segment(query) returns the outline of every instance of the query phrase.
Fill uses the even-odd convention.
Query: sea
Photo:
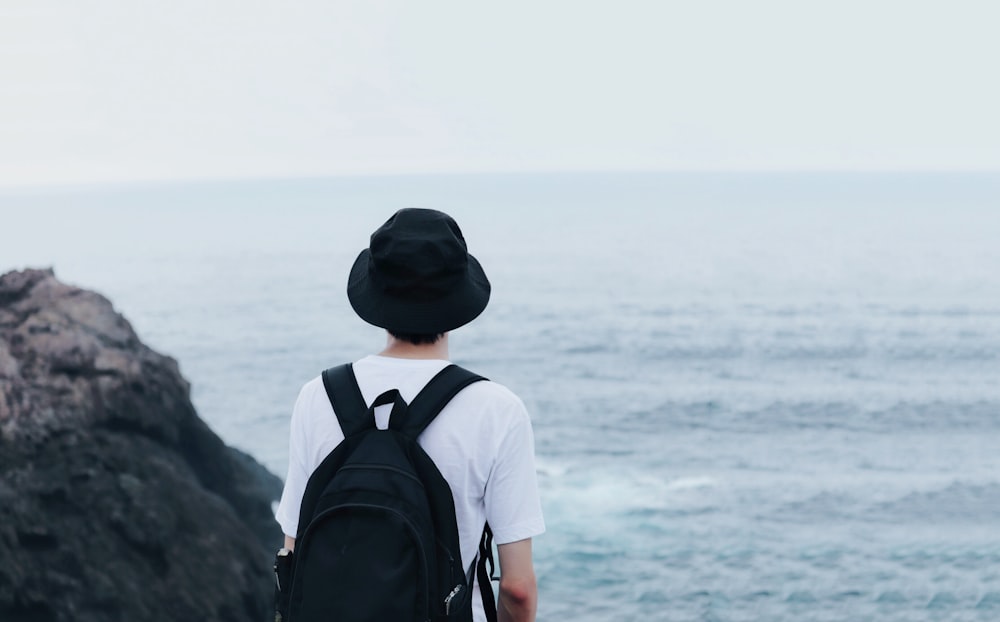
[[[126,184],[0,190],[0,270],[51,266],[62,280],[104,293],[150,346],[179,360],[199,413],[222,438],[284,476],[290,410],[301,385],[324,368],[380,350],[385,336],[353,315],[345,294],[348,269],[374,229],[401,207],[430,207],[454,215],[493,283],[492,303],[476,322],[451,334],[452,359],[508,386],[522,397],[532,416],[547,532],[534,542],[542,621],[862,622],[981,621],[1000,619],[1000,173],[569,173],[557,174],[451,175]]]

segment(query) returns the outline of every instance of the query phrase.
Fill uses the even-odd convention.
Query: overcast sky
[[[0,185],[164,179],[312,176],[362,173],[582,170],[886,170],[1000,170],[1000,1],[628,1],[433,1],[113,0],[72,2],[0,0]]]

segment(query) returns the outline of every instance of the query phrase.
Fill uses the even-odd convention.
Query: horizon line
[[[299,182],[336,180],[395,178],[552,176],[567,175],[707,175],[787,176],[796,175],[870,175],[874,176],[909,175],[1000,175],[1000,167],[994,168],[905,168],[863,169],[831,168],[747,169],[672,168],[666,169],[585,169],[516,170],[511,169],[448,171],[402,171],[352,172],[292,175],[241,175],[157,177],[86,180],[57,180],[21,183],[10,183],[0,180],[0,192],[17,191],[74,190],[160,186],[268,182]]]

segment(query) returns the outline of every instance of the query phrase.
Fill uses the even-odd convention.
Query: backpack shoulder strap
[[[375,420],[369,413],[369,409],[364,400],[351,364],[349,363],[325,370],[321,375],[326,392],[345,437],[349,437],[366,429],[375,427]]]
[[[407,409],[406,416],[401,418],[390,418],[390,428],[402,432],[411,438],[416,439],[453,397],[467,386],[475,382],[487,379],[452,363],[435,375],[413,400]]]

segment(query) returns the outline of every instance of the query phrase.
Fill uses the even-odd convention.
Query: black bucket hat
[[[406,208],[399,211],[371,235],[369,248],[360,253],[351,270],[347,288],[349,300],[356,313],[367,322],[398,334],[439,334],[455,329],[473,320],[485,309],[490,296],[491,286],[479,262],[468,252],[466,242],[456,222],[447,214],[431,209]]]

